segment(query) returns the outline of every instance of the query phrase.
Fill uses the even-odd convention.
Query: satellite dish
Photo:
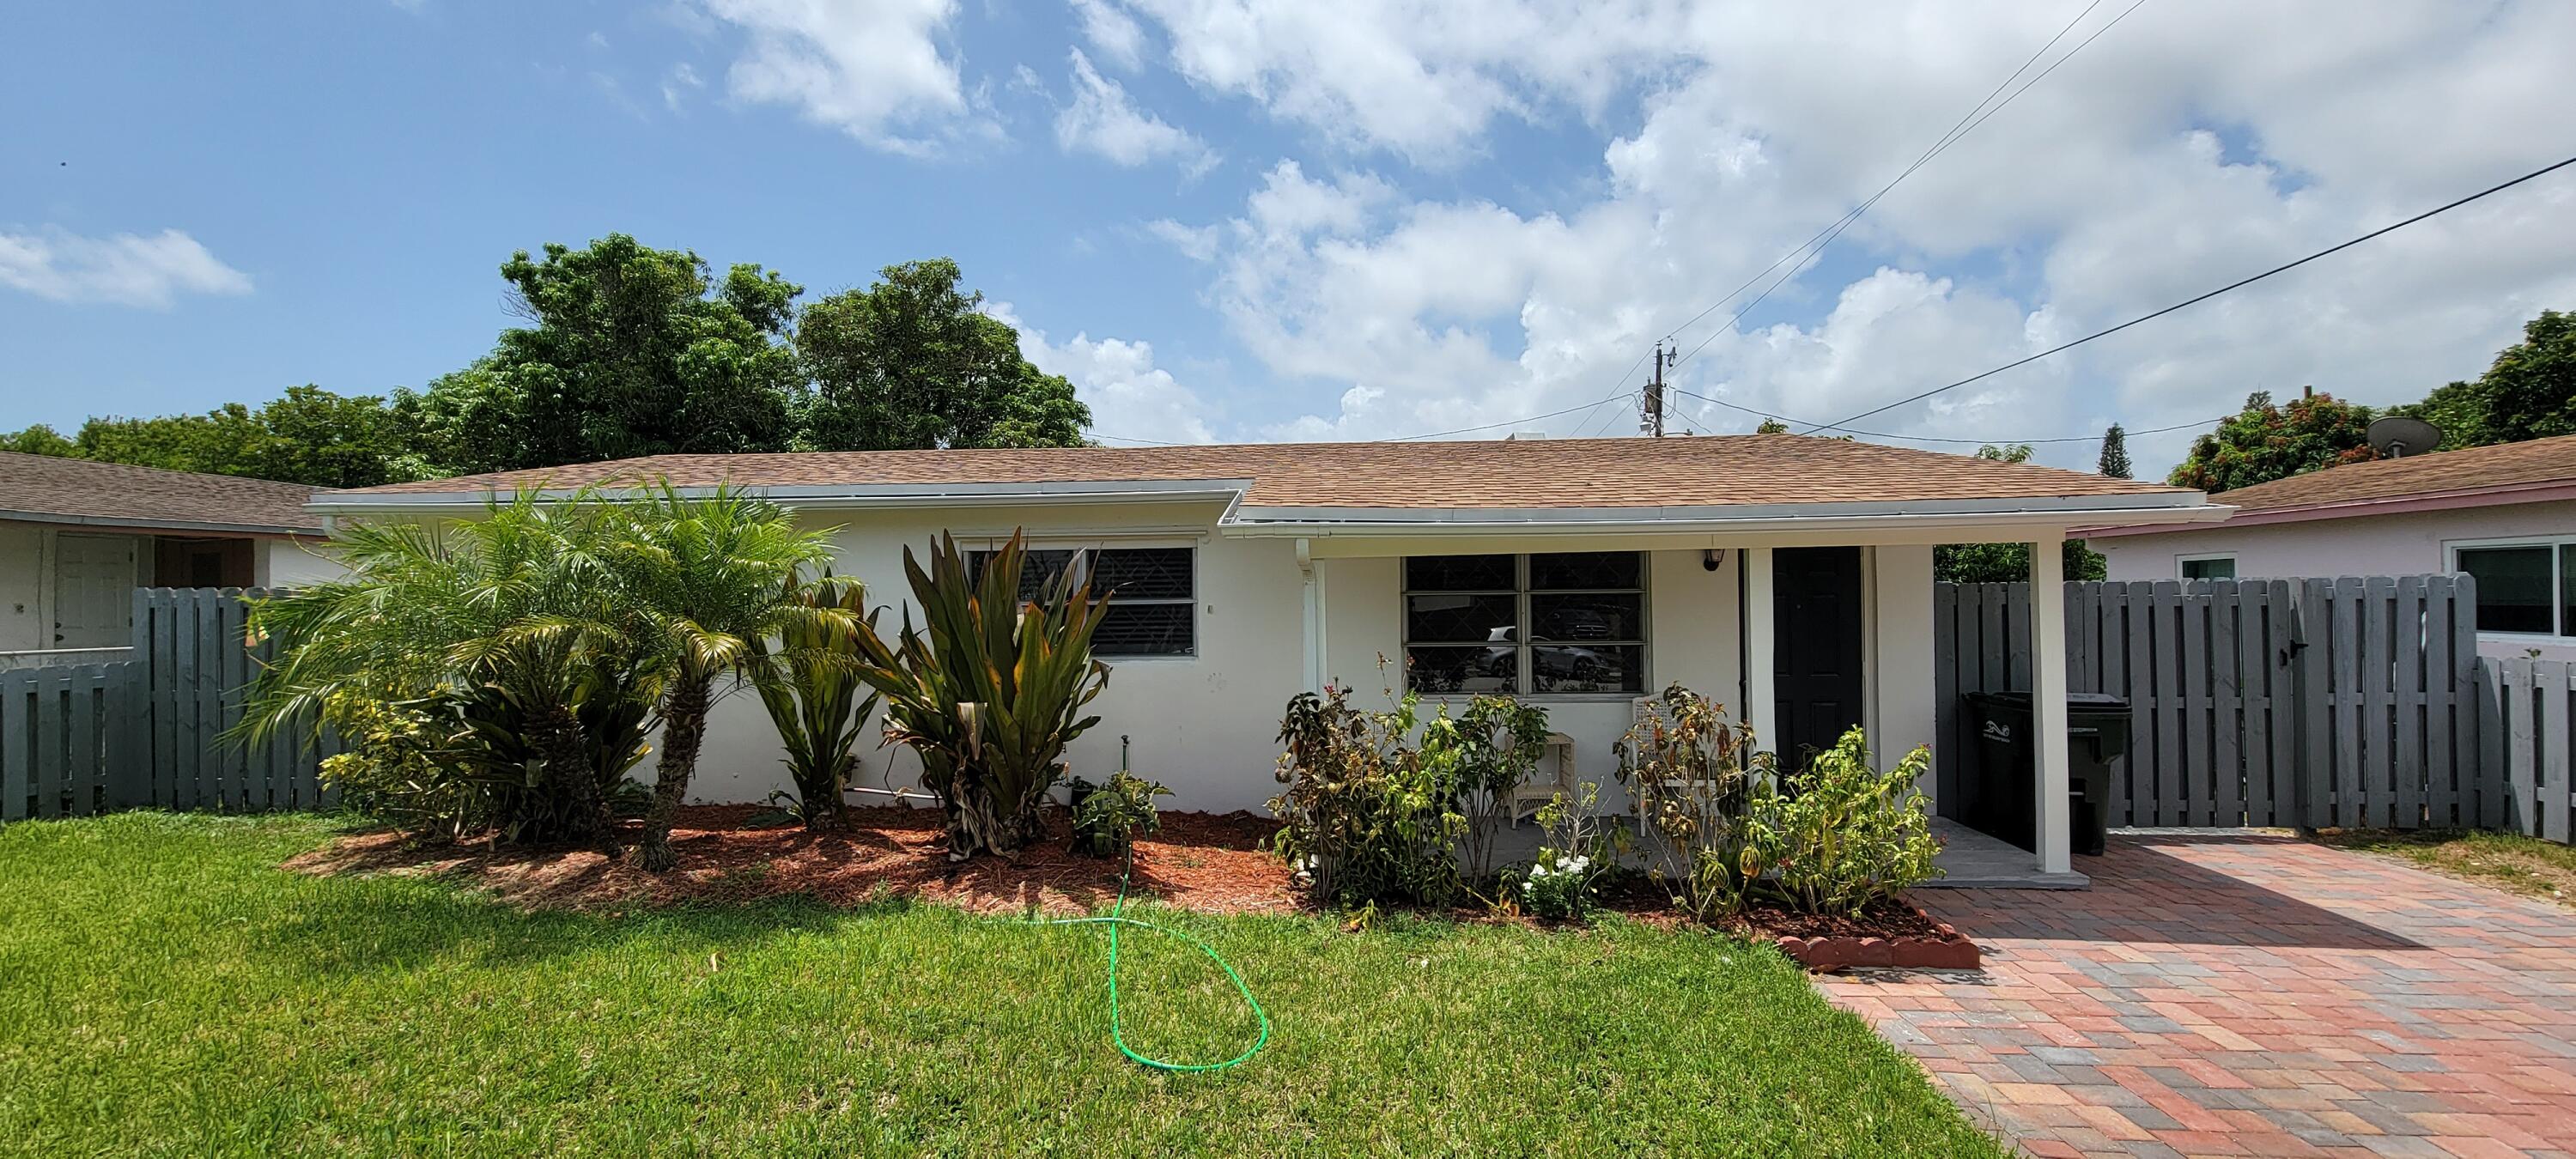
[[[2367,440],[2385,458],[2400,458],[2410,455],[2430,452],[2438,448],[2443,436],[2441,430],[2431,423],[2411,417],[2391,416],[2374,420],[2367,429]]]

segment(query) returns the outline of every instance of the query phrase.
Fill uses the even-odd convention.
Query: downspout
[[[1324,644],[1324,599],[1317,563],[1311,554],[1310,539],[1302,537],[1295,540],[1295,558],[1301,574],[1304,685],[1307,691],[1321,695],[1327,677]]]

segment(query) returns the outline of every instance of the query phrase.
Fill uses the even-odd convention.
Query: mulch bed
[[[1829,971],[1853,967],[1900,967],[1930,969],[1976,969],[1982,961],[1976,944],[1949,925],[1937,920],[1903,897],[1872,901],[1858,916],[1800,913],[1769,905],[1755,906],[1742,917],[1754,939],[1773,941],[1787,955],[1812,969]]]
[[[817,834],[798,826],[758,827],[752,822],[768,810],[758,806],[702,806],[683,809],[672,833],[679,868],[659,876],[585,846],[417,842],[391,832],[354,835],[287,862],[288,869],[317,874],[410,873],[460,879],[511,903],[533,908],[591,910],[803,895],[834,905],[853,905],[887,897],[911,898],[980,913],[1084,914],[1107,905],[1118,896],[1120,861],[1075,855],[1067,847],[1067,823],[1060,811],[1051,817],[1052,834],[1011,860],[982,856],[960,864],[947,861],[937,810],[876,807],[850,810],[847,830]],[[1245,812],[1222,815],[1163,813],[1161,832],[1136,843],[1129,895],[1217,915],[1303,909],[1283,861],[1257,847],[1277,823]]]

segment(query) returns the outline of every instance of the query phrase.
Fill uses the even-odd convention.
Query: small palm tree
[[[366,522],[344,525],[334,535],[333,551],[349,574],[260,604],[251,615],[251,631],[277,639],[276,659],[254,676],[238,736],[257,742],[293,720],[317,713],[328,723],[348,707],[478,690],[497,692],[520,708],[545,784],[566,801],[562,837],[605,840],[612,832],[607,793],[582,720],[583,706],[603,688],[649,698],[653,686],[628,678],[646,641],[618,597],[618,583],[599,551],[602,527],[595,504],[582,497],[552,505],[525,494],[475,520]]]
[[[875,619],[866,606],[866,588],[859,580],[827,574],[810,584],[789,580],[781,597],[816,607],[839,609],[852,619],[850,623],[817,621],[791,625],[780,633],[780,647],[772,650],[764,639],[753,643],[764,662],[751,670],[760,695],[786,749],[785,761],[797,790],[797,812],[807,829],[819,831],[841,827],[842,795],[858,765],[857,745],[863,725],[879,703],[874,693],[862,697],[860,632],[872,630]]]
[[[615,509],[616,533],[607,552],[628,607],[645,623],[644,633],[663,660],[668,677],[661,703],[664,730],[653,799],[640,850],[642,867],[659,873],[677,864],[668,836],[693,774],[719,679],[741,671],[761,654],[756,642],[784,634],[846,627],[851,613],[800,599],[795,581],[800,569],[827,562],[832,552],[825,534],[800,531],[783,506],[726,487],[702,498],[685,497],[666,483]]]

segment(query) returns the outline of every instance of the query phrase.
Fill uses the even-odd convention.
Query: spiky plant
[[[1108,598],[1092,594],[1087,579],[1071,568],[1048,583],[1033,601],[1019,597],[1027,551],[1017,531],[977,575],[951,534],[933,543],[927,568],[906,548],[905,573],[924,622],[916,629],[909,606],[893,647],[872,631],[861,633],[861,678],[883,696],[886,739],[912,748],[923,764],[923,785],[940,797],[947,822],[950,858],[961,860],[978,852],[1014,853],[1040,834],[1039,805],[1048,787],[1063,775],[1062,752],[1100,719],[1080,713],[1106,686],[1110,670],[1090,656],[1090,641]]]
[[[762,701],[786,748],[786,763],[800,800],[794,812],[810,830],[836,829],[843,823],[842,794],[859,763],[856,747],[863,724],[872,714],[879,698],[872,693],[862,697],[860,633],[873,629],[874,617],[867,608],[865,587],[859,580],[827,574],[811,584],[788,580],[782,597],[813,607],[837,609],[849,620],[808,620],[786,626],[775,649],[762,639],[752,644],[762,662],[752,670]]]

